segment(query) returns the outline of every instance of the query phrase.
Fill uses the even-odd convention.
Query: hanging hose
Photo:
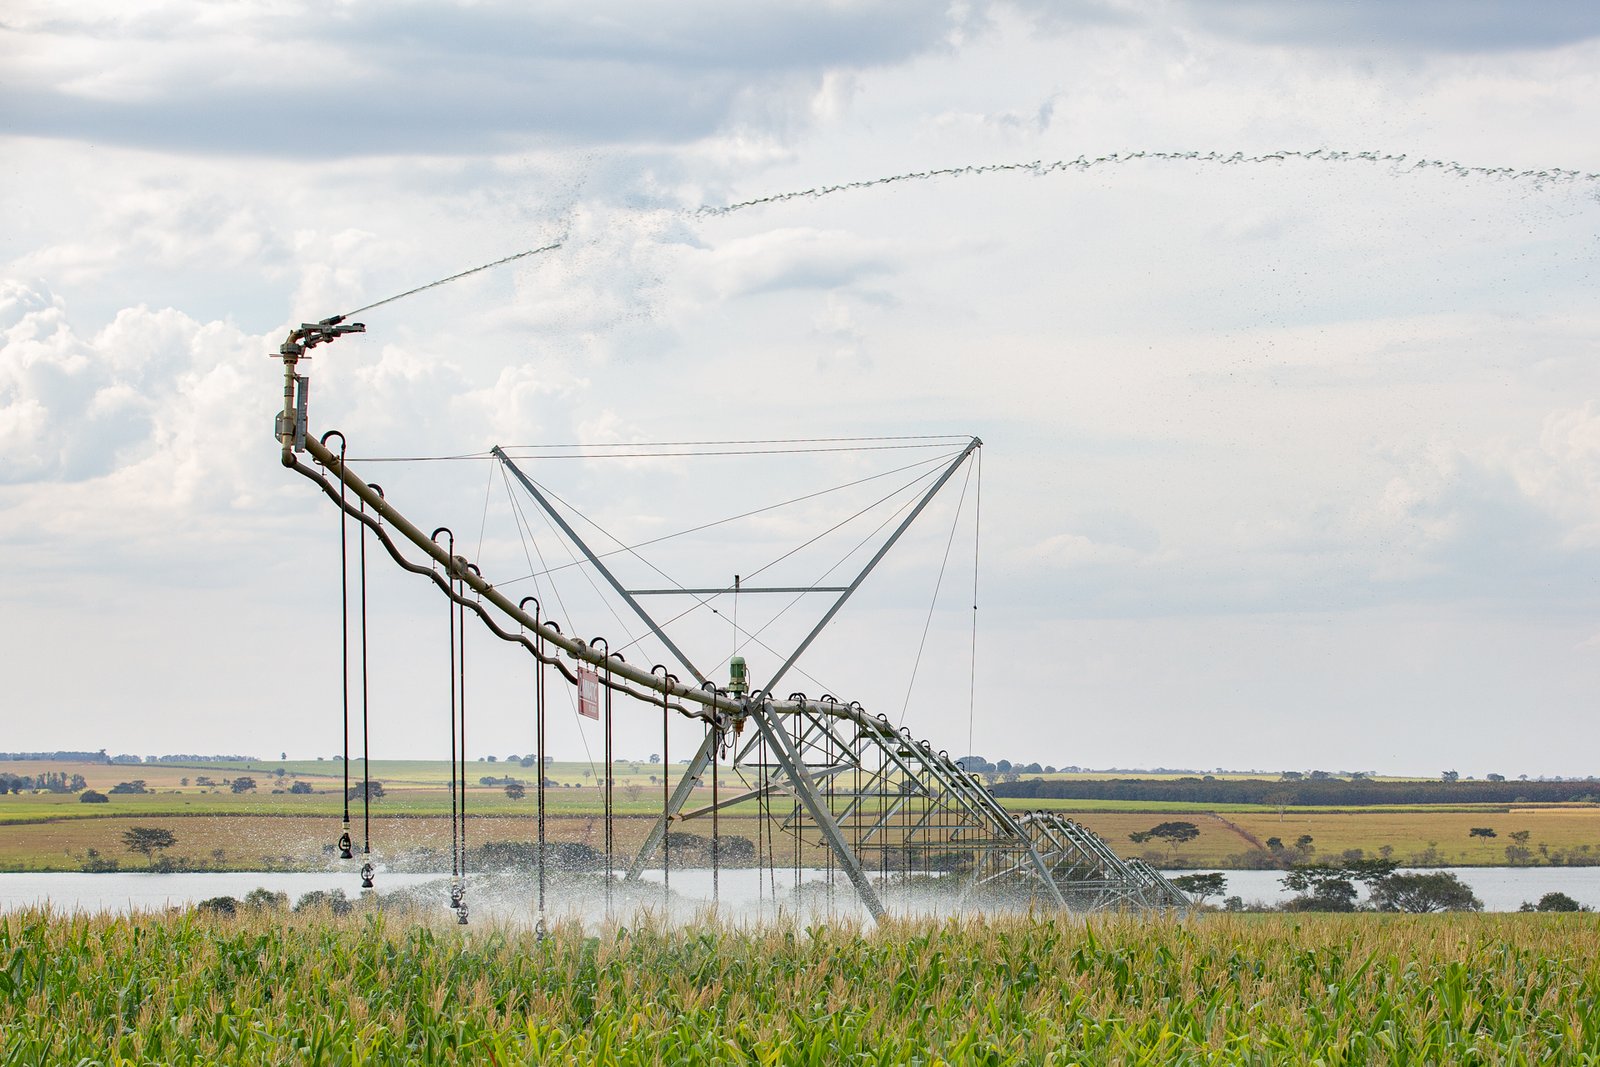
[[[545,935],[546,875],[545,867],[547,858],[545,812],[545,708],[546,686],[542,631],[539,627],[541,606],[536,597],[526,597],[518,604],[524,611],[529,601],[534,605],[536,667],[535,690],[535,759],[537,770],[536,799],[537,821],[536,831],[537,903],[536,937],[541,940]]]
[[[450,778],[449,785],[451,802],[450,823],[451,840],[450,847],[452,864],[450,898],[450,907],[458,912],[464,902],[460,878],[458,836],[459,820],[456,779],[457,757],[456,743],[457,695],[456,625],[457,607],[453,598],[456,594],[456,583],[453,572],[454,550],[454,535],[447,527],[438,527],[430,537],[436,543],[440,533],[447,534],[447,554],[452,562],[452,569],[447,575],[451,597],[447,602],[448,621],[449,685]]]
[[[350,824],[349,784],[350,696],[348,565],[347,540],[348,515],[343,474],[347,444],[344,436],[339,430],[330,430],[322,436],[321,441],[325,449],[330,438],[337,436],[340,442],[338,460],[341,469],[340,490],[340,517],[341,623],[341,656],[343,727],[343,743],[342,762],[344,789],[342,829],[338,840],[339,858],[345,859],[353,858]]]
[[[712,833],[711,846],[713,901],[714,909],[720,902],[720,815],[718,767],[720,762],[723,739],[722,718],[718,712],[707,723],[708,732],[714,732],[711,754],[712,790]],[[707,681],[701,688],[715,692],[715,684]]]
[[[368,642],[367,573],[366,559],[367,525],[362,521],[359,548],[360,628],[361,694],[361,724],[363,765],[362,788],[363,838],[363,865],[361,869],[362,889],[371,889],[374,885],[374,868],[371,862],[370,810],[371,790],[369,732],[369,675]],[[364,498],[360,504],[363,517],[366,511]],[[379,487],[373,487],[381,493]]]
[[[590,641],[591,646],[598,645],[603,651],[604,691],[603,704],[603,767],[602,771],[603,823],[603,844],[605,856],[605,906],[608,920],[612,914],[614,879],[614,824],[612,698],[609,643],[604,637],[596,637]]]
[[[670,715],[669,694],[677,678],[670,674],[664,665],[658,664],[652,667],[652,674],[660,672],[663,681],[662,692],[663,724],[662,730],[661,777],[663,804],[663,826],[662,845],[663,867],[663,909],[670,908],[670,856],[671,850],[670,813],[670,786],[669,719]]]
[[[478,569],[471,564],[465,564],[458,585],[458,592],[461,598],[456,605],[456,629],[458,645],[459,693],[459,723],[458,772],[455,776],[459,786],[460,829],[459,834],[459,858],[461,902],[457,910],[459,924],[467,924],[468,910],[465,900],[467,865],[467,801],[466,692],[465,642],[466,626],[466,609],[464,603],[466,593],[465,570],[469,569],[476,573]]]

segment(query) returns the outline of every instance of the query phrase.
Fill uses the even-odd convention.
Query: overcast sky
[[[472,454],[496,444],[979,435],[983,475],[961,473],[780,690],[830,691],[905,722],[940,748],[1058,764],[1579,775],[1600,772],[1600,359],[1596,229],[1600,214],[1600,8],[1562,2],[1353,2],[775,3],[112,3],[13,3],[0,15],[0,546],[5,749],[330,755],[341,747],[337,514],[307,481],[281,468],[271,432],[284,330],[519,251],[558,241],[562,247],[370,311],[367,334],[318,349],[311,363],[313,428],[344,430],[357,456]],[[528,472],[627,544],[906,466],[925,466],[643,551],[624,580],[712,587],[749,573],[932,466],[937,448],[778,456],[525,462]],[[449,743],[443,601],[422,581],[372,560],[374,755],[443,756]],[[365,468],[421,527],[449,525],[492,580],[510,582],[565,551],[530,511],[531,543],[497,467],[469,461]],[[531,751],[527,658],[475,631],[469,648],[472,756]],[[642,630],[569,568],[539,584],[567,631],[627,644]],[[905,499],[899,496],[762,575],[815,582]],[[696,662],[716,667],[734,644],[731,598],[674,625]],[[812,596],[743,649],[758,685],[827,602]],[[619,708],[619,753],[657,752],[659,718]],[[551,731],[558,755],[594,750],[562,695]],[[789,601],[745,595],[737,607],[748,634]],[[876,178],[966,167],[980,171],[860,186]],[[845,185],[720,213],[698,210]],[[665,658],[644,641],[629,662]]]

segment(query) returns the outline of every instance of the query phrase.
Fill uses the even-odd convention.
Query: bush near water
[[[1593,915],[1425,916],[1204,916],[1189,920],[1027,918],[766,929],[616,927],[595,938],[567,923],[541,941],[528,930],[442,925],[359,908],[344,919],[314,908],[246,907],[234,911],[98,919],[25,910],[0,918],[0,1063],[344,1064],[491,1063],[939,1064],[1144,1063],[1586,1063],[1600,1056],[1600,927]]]

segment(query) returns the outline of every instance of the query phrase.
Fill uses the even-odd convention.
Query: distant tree
[[[370,800],[382,798],[386,793],[382,782],[374,780],[366,783],[366,793]],[[350,787],[347,793],[347,799],[355,800],[363,797],[363,786],[359,784]]]
[[[1442,772],[1441,777],[1441,781],[1448,783],[1453,783],[1458,781],[1460,777],[1459,773],[1454,770],[1447,770]]]
[[[1280,777],[1284,781],[1298,781],[1304,778],[1303,772],[1293,771],[1283,771]]]
[[[81,803],[108,803],[110,798],[106,794],[93,790],[87,790],[80,794],[79,799]]]
[[[1300,895],[1285,904],[1284,909],[1290,911],[1320,911],[1345,912],[1354,911],[1358,894],[1355,883],[1366,883],[1370,891],[1395,872],[1396,865],[1392,860],[1351,860],[1341,865],[1325,864],[1306,864],[1294,866],[1281,880],[1285,888]]]
[[[127,782],[120,782],[108,791],[113,794],[144,794],[149,792],[145,780],[135,780]]]
[[[1161,823],[1145,831],[1132,833],[1128,836],[1136,843],[1142,843],[1154,839],[1164,840],[1175,846],[1193,840],[1199,836],[1199,829],[1196,824],[1182,821],[1171,821]]]
[[[290,794],[303,795],[313,793],[313,788],[309,783],[297,780],[289,786],[288,791]]]
[[[492,763],[497,762],[497,757],[491,754],[485,757],[486,761]]]
[[[1506,777],[1504,775],[1496,773],[1490,773],[1485,776],[1487,781],[1494,782],[1502,782],[1506,781]]]
[[[1482,911],[1483,904],[1459,877],[1448,871],[1394,873],[1373,885],[1372,900],[1378,910],[1418,913],[1445,911]]]
[[[1045,765],[1043,773],[1048,774],[1055,774],[1057,771],[1056,767],[1052,765]]]
[[[1563,892],[1553,891],[1543,895],[1537,903],[1524,902],[1518,910],[1522,912],[1574,912],[1590,910],[1580,905],[1578,901]]]
[[[1265,844],[1269,851],[1276,852],[1282,851],[1284,847],[1281,838],[1274,836],[1267,838]]]
[[[652,764],[659,764],[661,761],[661,757],[659,753],[652,753],[649,758],[649,762]]]
[[[509,799],[518,800],[525,798],[527,791],[523,783],[514,780],[507,783],[504,787],[505,794]]]
[[[345,915],[353,911],[353,903],[345,895],[343,889],[335,889],[331,891],[314,890],[303,895],[298,899],[294,907],[295,912],[327,908],[335,915]]]
[[[1006,759],[995,760],[994,766],[995,770],[1002,773],[1008,772],[1012,769],[1012,765],[1010,761]]]
[[[240,794],[251,791],[256,790],[256,781],[251,777],[245,775],[234,778],[230,786],[231,791],[235,794]]]
[[[259,887],[246,894],[243,903],[248,907],[264,910],[280,910],[288,906],[288,894],[280,891],[276,892]]]
[[[532,767],[536,762],[536,756],[530,755],[522,758],[519,762],[522,767]]]
[[[1497,836],[1496,832],[1493,828],[1485,827],[1473,827],[1469,829],[1469,837],[1493,838]]]
[[[1226,876],[1220,872],[1193,874],[1176,877],[1171,880],[1174,887],[1196,899],[1202,905],[1207,897],[1220,895],[1224,892],[1226,884]]]
[[[176,842],[175,835],[169,830],[153,827],[132,827],[122,833],[122,839],[128,851],[143,854],[153,863],[154,853],[163,851],[174,846]]]
[[[179,779],[182,787],[188,787],[190,783],[190,779],[187,777],[183,777]]]
[[[1302,834],[1296,840],[1295,847],[1303,851],[1314,851],[1313,845],[1314,840],[1311,834]]]

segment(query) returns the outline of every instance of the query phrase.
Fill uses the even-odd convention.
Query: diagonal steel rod
[[[920,499],[916,505],[802,641],[791,655],[765,683],[765,687],[769,692],[774,691],[788,671],[833,618],[961,465],[983,442],[974,436],[965,449],[958,455]]]
[[[704,683],[706,679],[629,591],[622,584],[537,487],[507,455],[499,446],[495,444],[490,452],[503,463],[535,501],[583,553],[587,559],[671,653],[699,682]]]

